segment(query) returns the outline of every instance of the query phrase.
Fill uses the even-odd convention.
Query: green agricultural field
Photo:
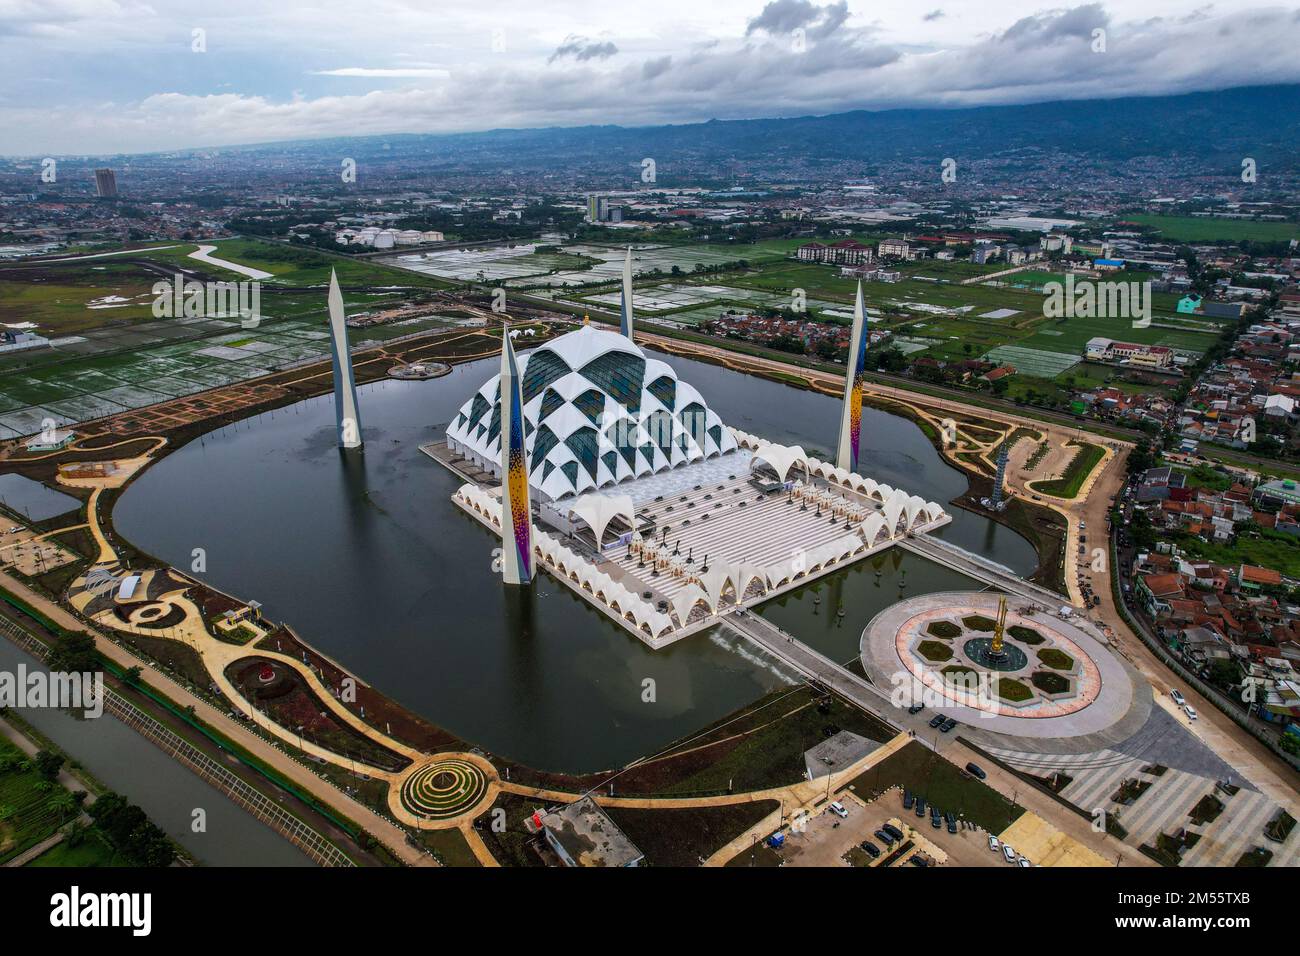
[[[1137,213],[1122,214],[1122,219],[1158,229],[1164,238],[1176,241],[1198,242],[1251,240],[1258,241],[1287,241],[1300,238],[1300,223],[1290,222],[1266,222],[1186,216],[1171,216]]]
[[[35,768],[29,757],[8,741],[0,741],[0,863],[10,860],[52,835],[61,824],[75,816],[77,808],[69,793],[60,785],[45,780]]]

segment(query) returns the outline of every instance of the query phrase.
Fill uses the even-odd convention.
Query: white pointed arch
[[[809,470],[809,463],[806,454],[801,446],[785,446],[772,443],[765,443],[756,450],[751,462],[751,468],[759,462],[767,463],[776,473],[780,481],[786,481],[791,469],[800,464],[807,474]]]
[[[635,508],[632,498],[626,494],[614,495],[591,493],[578,498],[569,508],[570,514],[579,518],[593,531],[598,549],[603,543],[603,536],[611,520],[617,517],[622,518],[631,528],[635,528]]]

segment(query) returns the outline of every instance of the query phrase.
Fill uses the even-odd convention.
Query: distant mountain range
[[[1235,169],[1246,155],[1280,170],[1300,168],[1300,85],[1243,88],[1172,96],[1070,101],[995,107],[861,111],[783,119],[717,120],[694,124],[641,127],[600,126],[530,129],[503,129],[467,134],[408,134],[244,147],[251,152],[335,152],[344,143],[353,155],[385,163],[418,158],[425,163],[516,170],[582,166],[593,168],[638,165],[643,157],[655,157],[659,167],[707,165],[722,173],[729,163],[760,163],[799,168],[846,161],[870,164],[938,160],[947,156],[1013,160],[1017,156],[1067,154],[1102,161],[1129,161],[1140,157],[1200,159]]]

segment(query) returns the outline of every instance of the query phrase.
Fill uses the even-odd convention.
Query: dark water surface
[[[164,561],[188,570],[195,548],[205,549],[208,582],[241,598],[261,600],[269,617],[289,623],[308,641],[402,704],[477,746],[544,769],[578,772],[622,766],[739,708],[791,679],[782,667],[728,633],[703,633],[653,652],[545,575],[538,576],[531,599],[508,600],[491,566],[494,537],[450,502],[458,480],[417,448],[440,437],[461,404],[498,366],[494,358],[456,367],[447,377],[425,382],[383,381],[359,388],[365,455],[343,458],[335,446],[332,397],[326,396],[223,428],[165,458],[133,483],[115,507],[114,521],[121,536]],[[716,407],[724,421],[777,441],[800,442],[809,450],[829,448],[838,425],[836,401],[694,361],[664,357]],[[864,409],[864,443],[875,478],[943,502],[964,489],[964,478],[941,460],[917,426],[887,413]],[[883,563],[880,586],[870,564],[825,580],[853,596],[840,631],[860,630],[870,615],[897,599],[899,573],[906,568],[907,595],[970,584],[967,579],[913,556],[890,555]],[[1034,566],[1033,550],[1022,538],[975,515],[959,514],[949,538],[1026,572]],[[826,640],[809,596],[816,585],[783,599],[770,613],[818,647]],[[641,699],[646,677],[656,681],[656,702]]]

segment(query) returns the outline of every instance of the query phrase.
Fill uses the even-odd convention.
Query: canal
[[[203,864],[218,866],[314,866],[313,862],[300,850],[126,725],[106,714],[89,720],[62,710],[50,708],[15,708],[15,712],[57,745],[107,787],[139,806],[148,817]],[[7,639],[0,637],[0,670],[15,674],[20,663],[30,672],[44,667],[41,663]],[[205,832],[194,833],[191,824],[195,808],[206,811]]]

